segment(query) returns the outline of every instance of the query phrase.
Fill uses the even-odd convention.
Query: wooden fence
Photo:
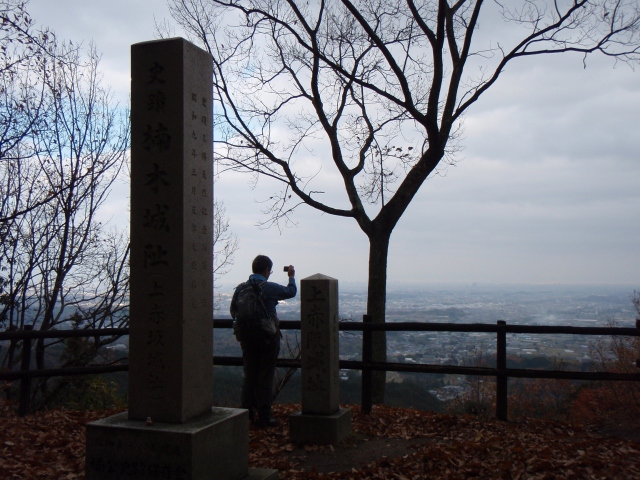
[[[371,371],[384,371],[489,376],[496,377],[496,418],[507,421],[507,378],[564,379],[596,381],[640,381],[640,373],[583,372],[573,371],[523,369],[506,368],[507,334],[562,334],[585,335],[628,336],[640,337],[640,319],[636,320],[636,328],[508,325],[505,321],[499,321],[495,324],[469,324],[402,322],[375,324],[365,315],[362,322],[339,322],[340,331],[363,331],[362,361],[340,360],[339,365],[340,369],[362,370],[362,410],[370,414],[372,405]],[[373,331],[496,333],[496,368],[380,362],[372,362],[372,335]],[[31,344],[33,339],[48,338],[99,337],[103,336],[128,335],[129,328],[36,331],[26,327],[24,331],[0,332],[0,340],[23,340],[21,369],[13,371],[0,371],[0,380],[17,380],[21,382],[19,409],[19,416],[28,414],[32,378],[106,373],[128,371],[128,364],[98,365],[77,368],[31,369]],[[243,366],[242,357],[213,356],[214,365],[225,366]],[[277,367],[300,368],[300,359],[278,359]],[[301,321],[280,321],[281,330],[300,330]],[[213,328],[232,328],[232,320],[214,319]],[[635,365],[640,368],[640,358]]]

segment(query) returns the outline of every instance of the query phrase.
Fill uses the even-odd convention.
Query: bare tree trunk
[[[373,323],[385,323],[386,301],[387,267],[387,257],[391,232],[375,230],[369,237],[370,244],[367,307],[367,314],[371,316]],[[372,336],[373,342],[372,347],[372,358],[374,362],[386,362],[386,332],[374,332]],[[373,404],[379,404],[384,403],[386,379],[386,372],[374,372],[372,374],[372,382]]]

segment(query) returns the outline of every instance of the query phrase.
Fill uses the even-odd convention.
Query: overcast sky
[[[466,115],[458,163],[427,181],[392,234],[388,276],[391,287],[407,282],[419,287],[435,283],[560,284],[617,284],[640,288],[640,72],[600,57],[591,57],[585,70],[579,55],[514,61],[496,84]],[[263,218],[260,204],[275,188],[264,180],[253,191],[244,176],[222,176],[216,184],[216,196],[225,202],[231,225],[241,244],[233,267],[223,280],[223,289],[246,279],[252,258],[259,253],[268,254],[276,264],[274,280],[286,281],[280,265],[295,264],[299,279],[320,272],[348,283],[366,282],[368,243],[354,220],[327,216],[305,206],[296,213],[296,228],[259,230],[255,225]],[[87,44],[92,39],[102,56],[101,68],[105,81],[120,101],[126,104],[129,90],[129,48],[132,43],[154,39],[154,20],[169,18],[164,0],[31,0],[29,10],[38,25],[49,25],[60,37]],[[118,226],[128,222],[126,192],[121,191],[112,196],[106,215]]]

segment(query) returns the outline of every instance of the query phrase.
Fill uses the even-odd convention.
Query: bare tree
[[[99,212],[122,168],[126,164],[129,141],[128,113],[115,104],[108,89],[102,86],[99,70],[99,56],[92,45],[86,53],[62,46],[55,51],[55,55],[42,56],[36,65],[35,74],[41,87],[41,103],[38,109],[26,109],[25,115],[32,126],[11,151],[19,154],[14,158],[5,157],[0,165],[2,184],[7,186],[5,198],[13,212],[20,211],[5,227],[1,253],[5,276],[2,319],[6,329],[21,329],[25,325],[33,325],[34,329],[115,327],[128,325],[128,264],[129,246],[128,237],[100,221]],[[97,337],[84,344],[83,356],[66,357],[67,363],[76,365],[92,362],[101,347],[114,341],[116,337]],[[36,343],[35,358],[37,368],[46,368],[46,349],[57,343],[41,339]],[[15,360],[12,346],[1,362],[10,368]],[[39,384],[39,393],[46,393],[46,381]],[[29,155],[20,155],[21,148],[30,148]],[[64,61],[60,60],[60,52],[64,52]]]
[[[33,268],[19,263],[24,257],[17,236],[29,229],[24,214],[34,209],[40,208],[55,196],[55,192],[42,188],[40,170],[35,154],[33,135],[44,126],[45,85],[41,66],[49,61],[67,62],[69,54],[78,48],[65,44],[59,44],[54,34],[47,29],[37,29],[26,9],[26,2],[18,0],[7,0],[0,5],[0,215],[0,322],[11,330],[20,324],[15,308],[19,303],[25,307],[30,301],[18,293],[23,283],[19,280],[21,269]],[[12,358],[15,346],[13,341],[7,357]]]
[[[41,302],[37,324],[39,329],[49,329],[80,314],[84,328],[128,325],[128,313],[124,309],[128,301],[128,240],[121,235],[110,233],[97,218],[99,208],[106,200],[111,187],[125,161],[129,135],[128,122],[119,115],[111,100],[109,91],[100,86],[98,67],[99,57],[91,47],[87,65],[83,67],[79,57],[69,65],[51,64],[45,72],[45,81],[51,102],[46,107],[51,117],[47,119],[48,128],[37,133],[35,140],[38,161],[42,170],[44,186],[51,191],[60,192],[52,202],[47,203],[42,222],[34,221],[40,228],[32,235],[38,239],[33,246],[39,257],[33,288],[38,289],[33,295]],[[39,340],[36,347],[36,361],[38,368],[45,368],[45,341]],[[95,352],[114,338],[96,338],[92,345]]]
[[[26,9],[26,2],[21,0],[7,0],[0,5],[0,159],[5,169],[18,168],[21,160],[31,158],[35,153],[30,137],[35,131],[43,127],[44,115],[42,109],[45,102],[45,87],[41,73],[43,63],[54,61],[65,63],[72,61],[72,54],[77,53],[78,47],[68,43],[59,43],[54,33],[47,29],[37,29]],[[36,208],[51,199],[52,195],[45,191],[39,191],[25,197],[21,190],[29,188],[28,181],[31,177],[17,174],[4,177],[12,179],[13,183],[4,183],[0,189],[0,240],[10,224],[16,218],[32,208]],[[25,203],[25,198],[30,201]]]
[[[353,218],[369,239],[368,290],[367,312],[377,323],[385,320],[387,257],[391,233],[425,180],[444,164],[454,162],[461,117],[498,80],[508,63],[542,55],[575,52],[585,57],[596,51],[630,65],[639,61],[640,7],[637,0],[516,0],[502,3],[477,0],[208,0],[169,0],[172,16],[192,40],[199,42],[213,55],[217,121],[216,160],[231,169],[269,177],[283,186],[271,199],[264,224],[286,225],[297,206],[305,204],[331,215]],[[375,334],[373,358],[382,362],[386,357],[386,336]],[[374,378],[374,401],[384,401],[384,374]],[[342,197],[334,204],[324,199],[322,191],[335,188],[338,178]],[[495,39],[495,33],[506,23],[508,35]]]

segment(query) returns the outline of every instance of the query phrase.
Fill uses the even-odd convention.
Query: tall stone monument
[[[211,409],[213,395],[212,332],[213,292],[212,228],[213,224],[212,115],[212,61],[207,53],[181,39],[137,44],[132,47],[132,89],[131,240],[131,274],[129,402],[129,419],[182,423]]]
[[[203,479],[238,480],[248,476],[248,412],[240,409],[212,408],[213,388],[213,255],[212,60],[209,54],[181,38],[134,44],[131,49],[132,93],[131,122],[131,276],[129,360],[129,411],[87,425],[86,479]],[[254,475],[250,478],[275,478],[268,475]]]
[[[291,415],[289,420],[290,430],[291,443],[330,444],[340,443],[351,431],[351,410],[339,407],[339,359],[338,280],[321,274],[317,274],[301,280],[301,362],[302,390],[301,395],[302,411]]]

